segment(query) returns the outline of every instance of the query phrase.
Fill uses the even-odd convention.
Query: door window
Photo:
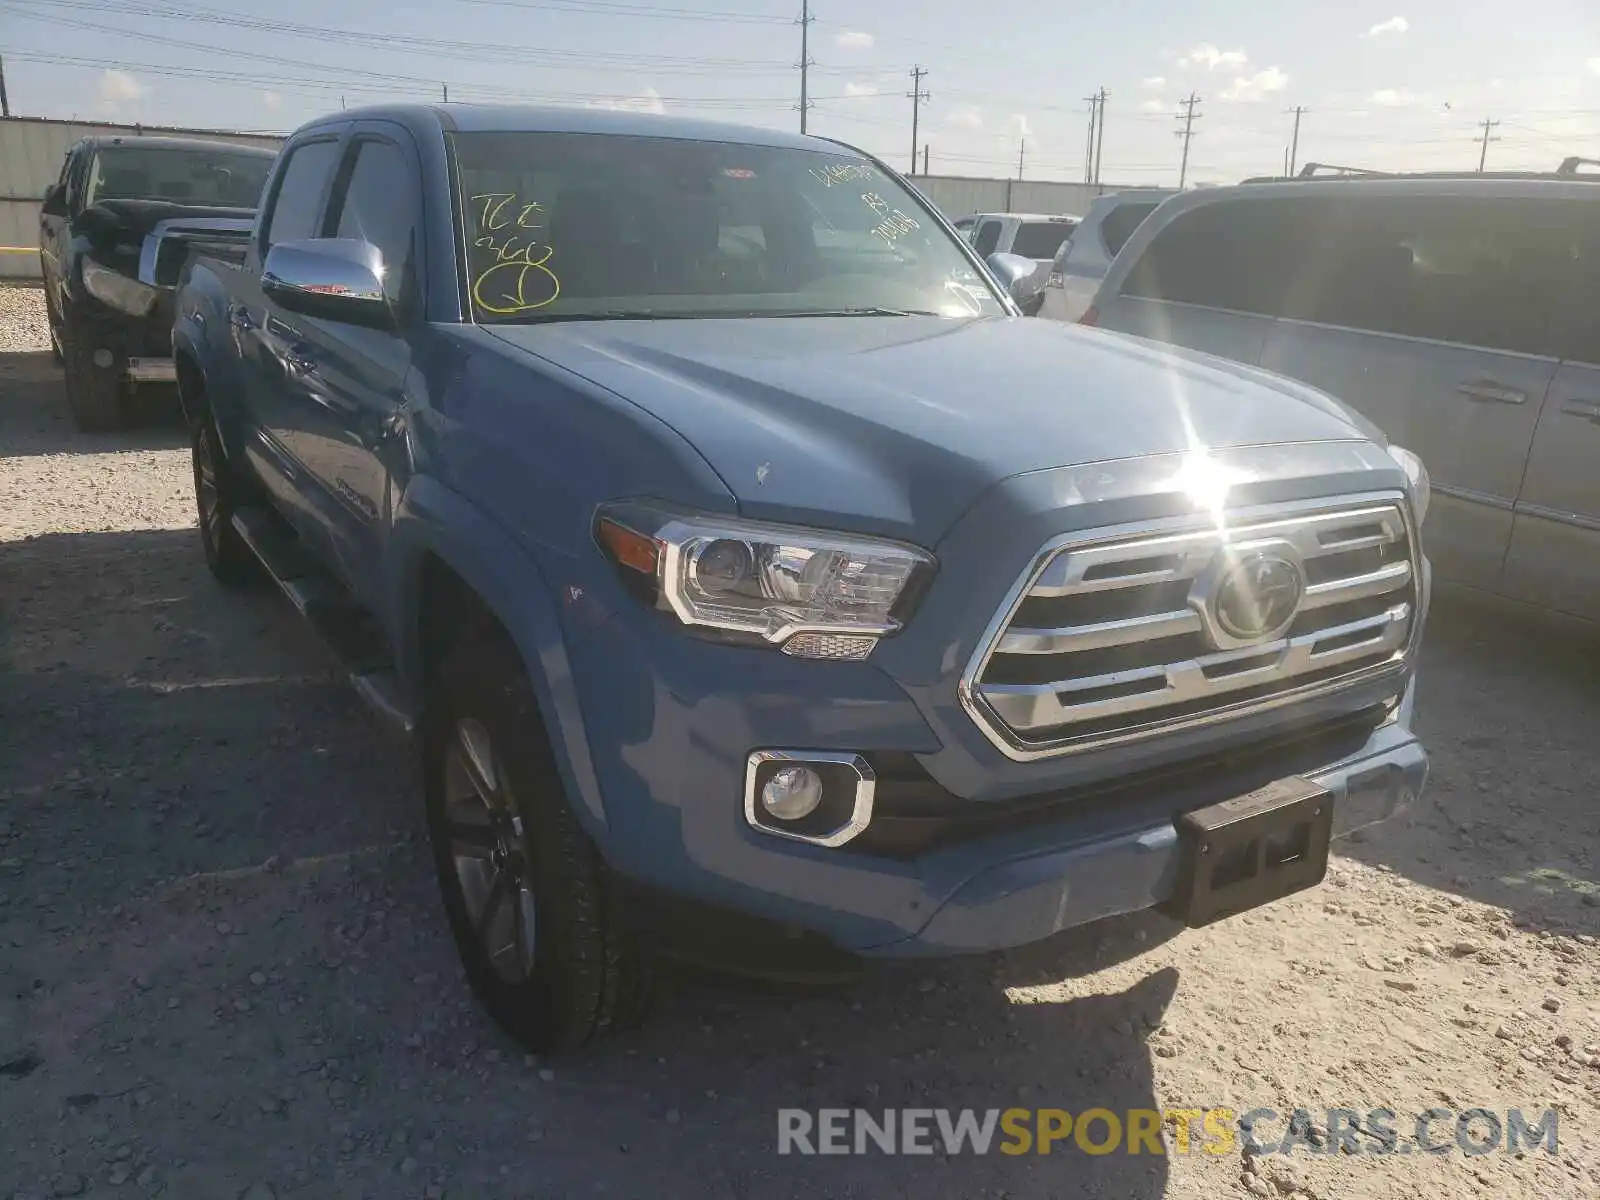
[[[1570,293],[1579,272],[1584,216],[1593,221],[1593,206],[1574,201],[1447,196],[1351,196],[1319,202],[1285,302],[1284,315],[1339,326],[1537,355],[1551,354],[1552,322],[1562,298]]]
[[[279,175],[263,231],[263,250],[278,242],[321,236],[323,200],[338,157],[338,143],[334,138],[300,144],[291,151],[285,165]]]
[[[1021,256],[1036,259],[1052,259],[1073,230],[1073,224],[1063,221],[1022,222],[1015,235],[1011,252]]]
[[[1192,304],[1274,317],[1281,312],[1290,281],[1297,277],[1311,216],[1302,202],[1288,200],[1248,198],[1210,204],[1185,212],[1157,234],[1132,267],[1122,288],[1122,295]]]
[[[417,180],[405,155],[395,143],[367,137],[356,142],[330,202],[330,220],[336,237],[362,239],[380,249],[385,267],[384,287],[388,300],[399,305],[413,293],[417,258],[418,229]]]
[[[1109,256],[1114,258],[1143,221],[1157,206],[1153,203],[1130,203],[1118,206],[1106,215],[1101,225],[1101,236]]]
[[[986,256],[994,252],[1000,236],[1000,222],[992,220],[986,220],[979,224],[973,240],[974,250],[981,256]]]

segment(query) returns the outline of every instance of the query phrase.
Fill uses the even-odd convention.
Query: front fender
[[[502,527],[480,509],[432,477],[413,476],[395,510],[390,542],[388,595],[396,599],[388,623],[398,670],[419,711],[424,703],[425,674],[419,630],[422,566],[426,554],[434,554],[472,588],[512,637],[530,680],[557,764],[578,817],[597,840],[604,832],[606,815],[562,629],[559,600],[537,563]]]

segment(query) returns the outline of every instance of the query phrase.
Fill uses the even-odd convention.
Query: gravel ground
[[[1420,722],[1435,757],[1430,793],[1411,814],[1344,847],[1324,887],[1200,932],[1147,916],[1104,923],[1024,953],[878,971],[850,990],[798,995],[673,974],[653,1022],[577,1057],[528,1061],[480,1016],[466,993],[434,893],[411,754],[348,694],[321,650],[275,595],[225,596],[207,577],[192,526],[188,454],[171,426],[97,440],[71,434],[33,291],[1,290],[0,308],[0,1196],[352,1197],[815,1196],[1210,1198],[1589,1197],[1600,1195],[1600,864],[1599,637],[1593,628],[1447,592],[1438,599],[1426,651]],[[775,1109],[780,1107],[1355,1108],[1415,1113],[1432,1107],[1558,1110],[1559,1153],[1245,1157],[1239,1152],[1131,1156],[777,1157]]]

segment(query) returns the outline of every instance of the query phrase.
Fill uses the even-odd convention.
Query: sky
[[[1297,107],[1302,107],[1297,160],[1386,169],[1472,169],[1478,164],[1482,121],[1490,120],[1489,167],[1550,169],[1568,153],[1600,158],[1600,4],[1593,0],[1390,0],[1287,4],[1256,0],[1118,0],[1098,6],[1047,0],[811,0],[809,128],[910,166],[913,68],[926,68],[918,134],[934,174],[1017,177],[1040,179],[1082,180],[1090,93],[1107,91],[1101,179],[1111,184],[1174,184],[1179,174],[1179,100],[1198,95],[1187,177],[1193,183],[1220,183],[1282,170]],[[281,132],[332,108],[398,99],[510,100],[626,108],[798,128],[800,0],[544,0],[224,0],[0,0],[0,50],[13,114]]]

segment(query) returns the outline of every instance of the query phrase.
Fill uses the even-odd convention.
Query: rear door
[[[1116,271],[1108,277],[1098,301],[1102,326],[1192,348],[1256,365],[1303,246],[1303,219],[1297,202],[1251,196],[1204,204],[1182,211],[1156,231],[1119,279]]]
[[[1578,249],[1565,302],[1559,303],[1554,346],[1563,359],[1551,385],[1536,430],[1516,511],[1504,573],[1504,590],[1523,599],[1593,618],[1600,614],[1600,234],[1593,234]],[[1591,212],[1590,225],[1600,227],[1600,203],[1574,200],[1574,210]]]
[[[1090,216],[1074,232],[1064,246],[1057,271],[1061,279],[1052,285],[1053,295],[1047,296],[1044,315],[1067,321],[1077,321],[1091,305],[1111,262],[1143,221],[1155,210],[1158,201],[1138,201],[1118,204],[1106,210],[1100,220]]]
[[[1343,400],[1377,424],[1391,440],[1418,453],[1430,472],[1435,494],[1424,540],[1441,578],[1495,588],[1510,539],[1513,511],[1540,411],[1557,366],[1548,341],[1555,292],[1551,282],[1569,267],[1575,233],[1564,210],[1487,191],[1428,194],[1361,182],[1306,207],[1316,220],[1260,364],[1309,383]]]

